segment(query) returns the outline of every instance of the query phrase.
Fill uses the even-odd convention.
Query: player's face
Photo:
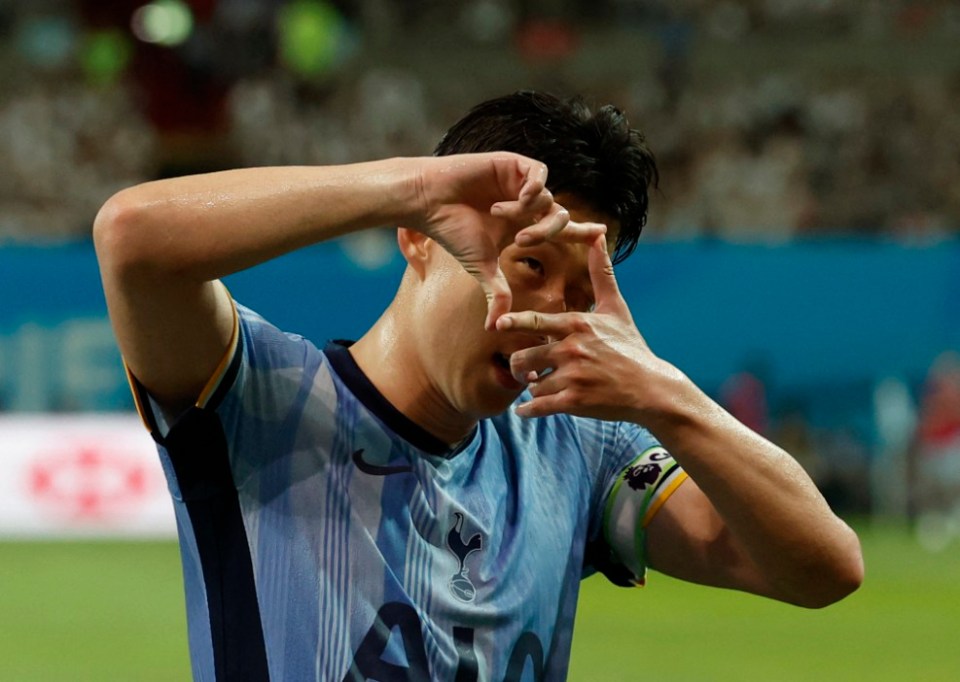
[[[549,342],[548,338],[527,334],[485,331],[483,326],[487,305],[478,283],[444,252],[445,262],[437,269],[436,278],[431,284],[430,313],[422,330],[426,335],[422,348],[429,349],[425,364],[432,375],[431,381],[452,407],[460,413],[477,419],[500,413],[514,401],[524,388],[509,372],[509,358],[512,353],[531,346]],[[550,313],[589,311],[593,304],[593,291],[587,264],[589,244],[555,241],[531,247],[521,247],[511,243],[501,254],[500,263],[512,291],[513,311],[532,310]],[[557,197],[570,210],[572,219],[583,222],[606,222],[610,242],[615,238],[614,226],[598,214],[582,208],[569,198]]]

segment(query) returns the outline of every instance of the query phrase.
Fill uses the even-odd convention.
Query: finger
[[[494,203],[491,207],[490,211],[493,216],[507,219],[517,223],[525,225],[535,221],[540,216],[548,214],[551,210],[555,202],[552,194],[548,189],[544,189],[539,193],[525,199],[507,200]]]
[[[564,390],[558,393],[537,397],[516,406],[515,412],[519,417],[530,418],[541,417],[565,412],[568,408],[569,401]]]
[[[531,246],[551,239],[562,232],[570,224],[570,216],[568,210],[558,204],[554,203],[546,214],[535,223],[517,233],[514,239],[519,246]]]
[[[615,277],[613,265],[607,251],[605,237],[598,237],[592,245],[588,257],[588,269],[596,303],[595,312],[629,313]]]
[[[518,198],[523,202],[527,202],[530,198],[540,194],[545,189],[548,172],[546,165],[538,162],[534,162],[529,164],[521,164],[520,168],[524,175],[524,181],[518,194]]]
[[[498,319],[510,310],[512,303],[512,294],[508,283],[498,262],[494,271],[490,274],[477,276],[487,301],[488,309],[484,324],[484,328],[490,332],[497,328]]]
[[[606,234],[607,228],[605,224],[588,222],[576,222],[571,220],[558,232],[551,237],[552,242],[592,244],[598,237]],[[518,245],[525,246],[535,244],[545,240],[533,233],[533,228],[526,228],[517,233],[515,240]]]
[[[496,152],[489,155],[493,162],[493,168],[502,191],[508,196],[519,201],[525,201],[530,197],[538,194],[546,187],[547,169],[543,163],[521,155],[508,152]]]
[[[515,331],[562,338],[579,331],[585,331],[588,327],[579,313],[546,313],[529,311],[510,312],[502,316],[497,320],[496,329],[500,331]]]
[[[556,364],[551,353],[556,344],[544,344],[512,353],[510,357],[510,369],[514,377],[523,382],[537,381],[545,371],[554,369]],[[533,379],[529,378],[531,374],[535,375]]]
[[[565,377],[563,372],[556,370],[541,377],[538,375],[537,379],[529,383],[528,389],[534,398],[544,397],[562,392],[567,385],[568,381]]]
[[[552,206],[555,202],[554,196],[550,190],[544,187],[537,193],[531,193],[528,195],[520,195],[519,202],[530,214],[542,214],[549,211]]]

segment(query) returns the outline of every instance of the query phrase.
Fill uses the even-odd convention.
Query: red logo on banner
[[[60,516],[82,522],[107,520],[120,517],[132,511],[146,498],[153,483],[154,472],[142,461],[108,445],[92,442],[80,442],[76,448],[38,454],[28,473],[30,490],[35,500],[46,508]]]

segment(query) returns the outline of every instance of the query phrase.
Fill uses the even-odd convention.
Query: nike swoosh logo
[[[395,474],[413,472],[413,467],[408,465],[384,466],[371,464],[365,461],[362,457],[364,449],[358,449],[352,455],[352,459],[357,468],[368,475],[381,476],[385,476]]]

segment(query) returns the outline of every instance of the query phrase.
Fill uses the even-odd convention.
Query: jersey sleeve
[[[272,454],[288,451],[286,440],[294,433],[309,399],[316,393],[312,385],[323,362],[323,354],[310,342],[297,335],[283,332],[249,309],[234,302],[234,329],[231,341],[222,360],[190,410],[181,415],[165,413],[129,371],[128,375],[140,417],[160,446],[190,411],[215,412],[228,444],[234,476],[238,483],[255,470],[267,464]]]
[[[657,512],[688,476],[668,452],[646,431],[633,425],[620,424],[612,445],[608,446],[606,465],[599,483],[604,492],[595,514],[599,516],[598,531],[589,548],[588,559],[594,568],[602,572],[615,584],[626,586],[639,586],[645,583],[647,564],[645,553],[646,528]]]
[[[231,299],[233,314],[233,328],[228,346],[218,365],[195,401],[192,409],[205,409],[218,402],[222,395],[234,382],[243,358],[239,311],[236,303]],[[132,372],[124,359],[124,367],[134,400],[136,409],[146,429],[157,442],[162,441],[183,414],[172,414],[157,402],[153,398]]]

